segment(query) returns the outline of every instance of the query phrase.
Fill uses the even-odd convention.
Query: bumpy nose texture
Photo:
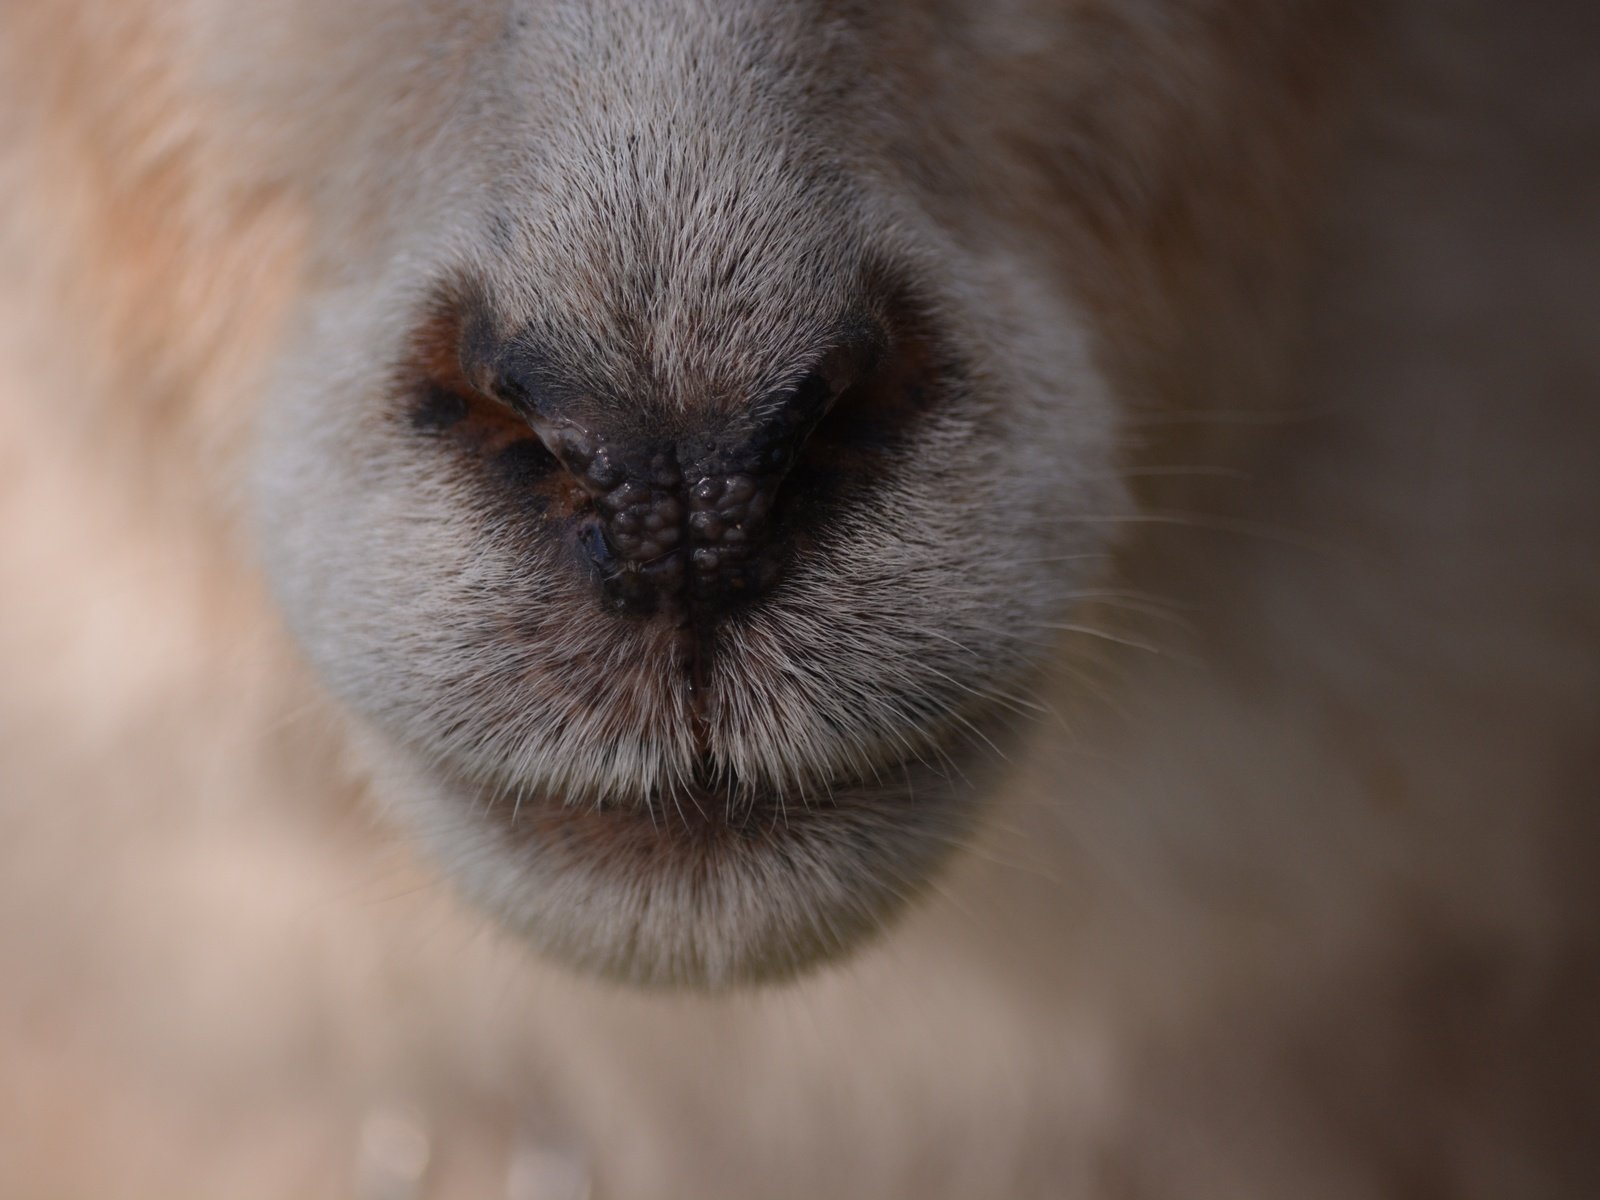
[[[703,605],[753,597],[767,590],[776,579],[778,562],[765,545],[765,526],[773,505],[777,481],[769,477],[764,486],[754,475],[736,473],[722,476],[702,476],[690,490],[689,530],[691,539],[689,589],[692,602]]]
[[[659,615],[679,621],[717,616],[731,606],[766,592],[778,578],[782,552],[767,536],[777,488],[812,421],[797,423],[787,419],[736,445],[705,438],[644,448],[623,444],[573,422],[536,421],[541,439],[593,501],[594,513],[579,529],[579,543],[600,577],[604,593],[614,608],[637,615]]]

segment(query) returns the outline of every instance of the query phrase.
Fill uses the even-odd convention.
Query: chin
[[[390,753],[382,787],[473,901],[547,957],[589,974],[637,986],[710,989],[784,981],[816,965],[846,956],[890,926],[965,839],[980,808],[972,781],[953,782],[950,770],[903,763],[881,780],[839,782],[808,798],[707,787],[627,800],[576,801],[529,787],[483,787],[416,766],[398,769]]]

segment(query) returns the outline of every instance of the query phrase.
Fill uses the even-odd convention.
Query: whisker
[[[1063,519],[1080,524],[1112,524],[1177,526],[1209,532],[1259,538],[1331,556],[1342,556],[1337,545],[1310,536],[1305,533],[1241,519],[1171,512],[1154,511],[1128,514],[1068,515]]]
[[[1324,407],[1285,408],[1134,411],[1124,419],[1129,426],[1220,425],[1262,426],[1303,424],[1335,415],[1335,410]]]
[[[1071,622],[1047,622],[1038,624],[1036,628],[1081,634],[1164,657],[1171,655],[1171,651],[1147,642],[1114,634],[1097,627]]]

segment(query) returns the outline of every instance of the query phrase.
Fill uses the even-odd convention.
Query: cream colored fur
[[[836,6],[829,24],[768,4],[507,5],[417,0],[263,6],[59,1],[0,12],[0,902],[0,1195],[34,1198],[415,1196],[1228,1198],[1585,1197],[1600,1191],[1596,932],[1600,472],[1595,471],[1600,93],[1588,76],[1600,24],[1584,4],[1398,3],[1370,8],[1221,0]],[[1019,430],[1035,431],[1023,483],[1048,493],[1047,456],[1076,480],[1059,527],[1016,527],[994,567],[1017,609],[931,591],[923,602],[1003,666],[1029,620],[1039,669],[981,681],[1032,705],[970,812],[976,827],[907,913],[861,952],[788,985],[714,996],[634,992],[574,975],[529,951],[516,862],[473,854],[476,812],[425,803],[410,757],[352,655],[362,626],[430,648],[461,531],[435,528],[430,558],[399,542],[436,608],[422,619],[402,578],[352,625],[318,629],[340,577],[413,512],[371,513],[387,475],[345,494],[327,460],[387,438],[364,401],[435,268],[480,270],[531,312],[557,278],[570,308],[619,261],[571,163],[619,114],[608,95],[672,114],[660,143],[696,164],[835,150],[870,184],[817,214],[765,206],[747,218],[845,256],[836,206],[861,242],[915,256]],[[734,143],[696,144],[698,113],[669,86],[711,35],[772,53],[801,99],[744,94]],[[697,344],[691,293],[663,318],[664,371],[694,375],[765,347]],[[989,477],[916,500],[924,527],[994,519]],[[536,937],[574,959],[596,916],[542,896]],[[791,273],[747,279],[760,312],[803,312]],[[589,38],[620,48],[609,75],[559,65]],[[868,109],[819,102],[865,77],[883,91]],[[538,194],[546,207],[485,218],[489,198]],[[1090,576],[1073,557],[1115,547],[1119,574]],[[585,751],[526,743],[530,763]],[[842,750],[814,742],[776,772]],[[500,921],[454,898],[461,887],[495,905]]]

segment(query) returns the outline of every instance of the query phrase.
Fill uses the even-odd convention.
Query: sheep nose
[[[592,501],[592,512],[578,522],[577,539],[610,608],[629,614],[704,621],[768,593],[780,576],[787,550],[772,521],[779,490],[805,442],[838,392],[834,382],[818,371],[781,396],[759,406],[760,419],[743,418],[669,438],[616,434],[569,418],[542,416],[532,423],[544,445]]]

